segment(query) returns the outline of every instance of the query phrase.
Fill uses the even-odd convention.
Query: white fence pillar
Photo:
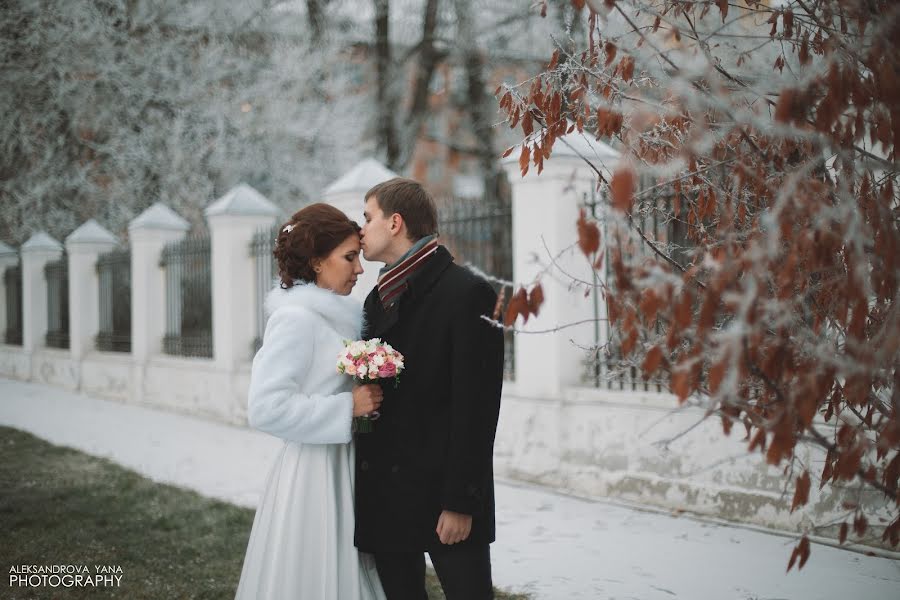
[[[249,249],[255,233],[261,228],[270,228],[281,213],[279,208],[250,186],[241,183],[209,206],[205,212],[210,231],[211,241],[213,355],[217,368],[230,371],[251,358],[256,334],[257,295],[254,287],[256,262]]]
[[[48,312],[47,283],[44,271],[46,264],[61,257],[63,248],[59,242],[43,231],[35,234],[21,247],[23,319],[23,349],[27,354],[44,345],[48,326]]]
[[[341,210],[362,227],[365,221],[363,215],[365,203],[364,195],[372,186],[399,176],[372,158],[363,160],[325,189],[323,196],[323,201]],[[361,262],[364,272],[358,279],[351,296],[362,302],[376,284],[378,273],[383,264],[368,261],[361,257]]]
[[[132,304],[131,311],[132,333],[132,354],[136,363],[145,363],[149,356],[161,352],[161,346],[165,331],[166,307],[166,284],[164,271],[159,263],[162,250],[167,243],[182,239],[189,229],[189,223],[162,203],[157,202],[132,221],[129,225],[131,257]]]
[[[3,336],[8,326],[8,312],[5,281],[5,273],[7,268],[14,266],[19,263],[19,257],[18,253],[15,249],[0,241],[0,336]],[[5,339],[0,339],[0,344],[4,343]]]
[[[557,141],[550,159],[545,162],[543,171],[539,176],[533,164],[525,177],[521,176],[516,151],[503,163],[512,186],[514,281],[526,285],[551,262],[556,265],[541,278],[545,299],[538,317],[531,317],[526,325],[517,320],[516,327],[525,331],[541,331],[565,327],[558,331],[542,334],[516,334],[515,339],[515,386],[520,397],[560,398],[564,387],[580,384],[586,352],[582,348],[595,344],[594,324],[589,322],[574,326],[569,325],[594,319],[594,299],[582,287],[575,291],[569,288],[573,278],[593,283],[593,274],[589,261],[578,248],[576,223],[585,198],[590,198],[597,181],[596,174],[577,154],[588,156],[595,164],[611,166],[617,155],[610,147],[573,133]],[[598,313],[605,316],[605,309],[600,305]]]
[[[99,279],[96,267],[98,256],[102,253],[111,251],[117,246],[117,238],[91,218],[66,238],[66,248],[68,256],[69,285],[70,350],[73,358],[78,360],[94,347],[94,341],[99,329]]]

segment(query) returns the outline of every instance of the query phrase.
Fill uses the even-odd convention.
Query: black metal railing
[[[195,357],[213,357],[212,331],[211,251],[209,237],[194,237],[168,244],[163,250],[160,265],[165,269],[166,285],[166,333],[163,340],[163,350],[166,354]]]
[[[70,343],[69,324],[68,283],[68,260],[64,254],[61,259],[49,262],[45,265],[44,271],[47,284],[47,291],[48,327],[45,339],[46,346],[65,349],[69,348]]]
[[[438,227],[440,234],[440,241],[453,255],[457,263],[472,266],[491,276],[503,281],[513,281],[512,242],[512,210],[509,202],[492,202],[479,199],[454,199],[440,206]],[[505,341],[504,377],[510,380],[515,379],[514,364],[514,339],[511,330],[504,333]],[[496,291],[501,293],[502,284],[493,283]]]
[[[663,392],[668,390],[668,382],[656,377],[650,380],[645,379],[641,370],[638,366],[627,362],[623,359],[619,350],[620,344],[618,340],[612,339],[607,345],[606,349],[600,348],[596,355],[588,355],[583,362],[582,382],[589,384],[593,387],[611,390],[632,391]]]
[[[255,260],[255,269],[256,277],[255,281],[256,299],[256,333],[251,350],[254,355],[261,346],[266,323],[266,318],[264,304],[266,295],[273,284],[274,277],[277,273],[277,266],[273,253],[275,242],[278,232],[278,225],[262,228],[255,233],[249,246],[249,253]]]
[[[595,351],[587,356],[583,363],[582,381],[594,387],[615,390],[664,392],[668,390],[669,384],[667,378],[657,376],[650,380],[645,379],[633,356],[628,360],[623,357],[621,338],[619,330],[609,323],[608,307],[604,310],[599,299],[601,292],[599,286],[595,285],[593,296],[595,311]],[[689,259],[693,244],[687,237],[684,215],[674,212],[673,189],[664,187],[644,196],[632,211],[634,221],[655,246],[685,266]],[[603,239],[609,243],[620,243],[628,235],[616,236],[616,225],[605,219],[601,207],[609,205],[605,197],[605,190],[598,195],[593,189],[589,198],[585,198],[583,204],[589,215],[598,220],[603,231]],[[653,251],[644,244],[620,246],[616,249],[631,257],[653,257]],[[614,288],[614,279],[610,260],[604,260],[606,287]],[[654,181],[647,178],[641,178],[641,189],[654,188]],[[661,325],[656,323],[656,333],[661,334]]]
[[[96,265],[99,282],[99,330],[95,340],[97,349],[104,351],[131,352],[131,255],[129,250],[116,250],[99,256]]]
[[[22,271],[19,265],[5,268],[4,277],[6,312],[6,319],[4,335],[4,343],[12,345],[22,345],[23,318],[22,305]]]

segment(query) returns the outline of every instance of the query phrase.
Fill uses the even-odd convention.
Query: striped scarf
[[[389,310],[394,305],[401,294],[408,288],[408,278],[426,264],[428,258],[436,252],[438,247],[436,236],[428,236],[413,246],[402,259],[390,267],[383,270],[379,277],[377,286],[380,299],[385,310]]]

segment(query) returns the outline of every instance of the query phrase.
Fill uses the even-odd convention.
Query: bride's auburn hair
[[[323,259],[350,236],[359,234],[360,226],[349,218],[340,210],[330,205],[322,203],[316,203],[305,207],[297,212],[285,223],[280,227],[272,254],[277,262],[282,289],[291,288],[297,280],[309,283],[315,282],[316,274],[312,263],[316,259]]]

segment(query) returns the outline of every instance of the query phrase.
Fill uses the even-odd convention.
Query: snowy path
[[[900,597],[900,561],[879,558],[814,544],[811,559],[802,572],[784,573],[792,542],[789,538],[746,529],[563,496],[537,488],[501,483],[497,487],[498,542],[492,546],[495,584],[499,587],[532,593],[536,599],[739,600],[845,600],[894,600]],[[280,441],[262,433],[165,412],[100,400],[50,387],[0,379],[0,424],[25,430],[49,441],[108,458],[157,481],[171,483],[244,506],[253,507]]]

